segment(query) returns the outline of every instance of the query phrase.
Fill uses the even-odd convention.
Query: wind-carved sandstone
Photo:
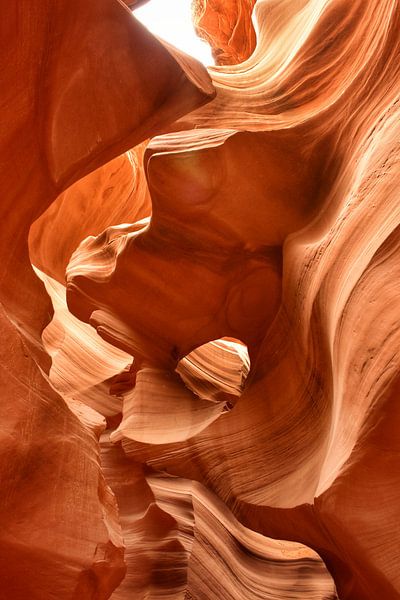
[[[0,541],[1,599],[203,599],[310,598],[352,600],[395,599],[400,596],[398,470],[399,442],[399,250],[400,8],[398,0],[319,0],[197,1],[192,4],[196,30],[211,43],[218,66],[209,69],[148,33],[120,1],[52,2],[11,1],[2,13],[2,123],[0,177],[2,196],[1,377],[3,386],[1,460],[3,526]]]

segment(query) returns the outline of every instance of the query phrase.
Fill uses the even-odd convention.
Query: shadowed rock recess
[[[2,393],[0,439],[0,600],[396,600],[400,595],[400,0],[193,0],[194,28],[212,47],[217,66],[208,68],[148,32],[131,14],[144,0],[9,0],[2,5],[0,24],[0,186],[1,194],[0,377]]]

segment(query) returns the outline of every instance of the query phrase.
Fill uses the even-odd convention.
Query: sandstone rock
[[[196,26],[211,43],[220,63],[207,71],[194,60],[150,35],[117,0],[43,3],[25,1],[5,7],[1,79],[2,123],[0,182],[2,193],[1,371],[3,395],[0,469],[3,493],[0,545],[1,599],[177,599],[310,598],[352,600],[396,600],[400,595],[398,474],[399,300],[400,5],[398,0],[312,0],[204,1],[194,3]]]
[[[225,65],[241,63],[251,55],[256,45],[256,37],[251,18],[253,8],[256,0],[234,0],[226,2],[219,0],[193,0],[192,8],[194,21],[198,35],[210,43],[217,64]]]

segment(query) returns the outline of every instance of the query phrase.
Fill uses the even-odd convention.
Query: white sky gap
[[[193,27],[191,16],[191,0],[150,0],[149,2],[133,11],[135,17],[153,33],[188,54],[194,57],[207,66],[215,64],[214,62],[209,45],[198,38]]]

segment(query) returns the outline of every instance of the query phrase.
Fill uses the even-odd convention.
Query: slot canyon
[[[0,429],[0,600],[400,600],[400,0],[191,0],[193,30],[210,47],[215,64],[207,65],[149,30],[139,19],[139,11],[156,0],[9,0],[2,5],[0,24],[0,187],[1,193],[0,378],[2,394]]]

